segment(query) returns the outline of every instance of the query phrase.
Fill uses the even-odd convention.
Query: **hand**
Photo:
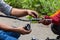
[[[44,20],[43,19],[42,24],[47,25],[51,24],[51,20]]]
[[[31,33],[31,30],[29,30],[29,31],[24,29],[24,27],[18,27],[20,33],[23,35]]]
[[[35,18],[38,18],[39,17],[37,12],[36,11],[28,10],[27,9],[28,15],[29,15]]]

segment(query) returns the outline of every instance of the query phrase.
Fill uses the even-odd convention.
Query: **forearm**
[[[11,15],[13,16],[22,17],[28,15],[28,14],[26,9],[22,9],[12,8]]]
[[[3,1],[0,1],[0,8],[1,10],[0,11],[6,14],[7,15],[18,16],[16,17],[26,16],[27,15],[27,11],[24,9],[20,9],[14,8],[7,4]]]
[[[0,23],[0,30],[8,31],[13,32],[18,32],[20,31],[16,28],[14,28],[10,26],[3,23]]]

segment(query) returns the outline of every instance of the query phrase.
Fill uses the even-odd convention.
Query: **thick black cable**
[[[21,19],[17,17],[8,15],[0,15],[0,17],[11,18],[12,19],[16,19],[20,21],[27,21],[25,22],[34,21],[40,21],[35,19],[29,20]]]

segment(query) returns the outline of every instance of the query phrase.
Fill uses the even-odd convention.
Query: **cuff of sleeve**
[[[11,15],[12,7],[11,6],[7,6],[5,9],[4,11],[3,9],[3,13],[7,15]]]
[[[11,13],[12,7],[4,2],[0,2],[0,11],[7,15],[11,15]]]

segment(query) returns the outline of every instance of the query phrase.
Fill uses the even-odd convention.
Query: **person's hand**
[[[38,18],[39,17],[37,12],[32,10],[27,10],[28,14],[29,15],[35,18]]]
[[[29,30],[29,31],[24,29],[24,27],[18,27],[20,33],[23,35],[31,33],[31,30]]]
[[[51,24],[52,21],[50,20],[42,20],[42,22],[41,23],[45,25],[47,25]]]

